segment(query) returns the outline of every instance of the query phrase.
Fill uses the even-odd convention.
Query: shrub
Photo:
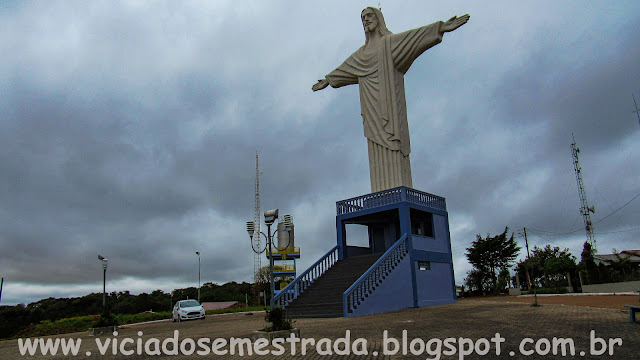
[[[100,315],[99,319],[92,324],[92,327],[96,328],[99,327],[115,326],[119,324],[115,317],[111,315],[107,310]]]
[[[276,307],[272,310],[266,312],[265,320],[271,323],[271,327],[267,327],[264,331],[272,331],[287,330],[292,329],[293,321],[289,317],[287,313],[283,309]]]

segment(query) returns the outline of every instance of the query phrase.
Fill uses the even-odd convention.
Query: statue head
[[[366,40],[368,43],[371,32],[377,32],[381,35],[389,35],[393,33],[387,29],[382,12],[378,9],[374,7],[366,7],[361,13],[361,18],[365,32]]]

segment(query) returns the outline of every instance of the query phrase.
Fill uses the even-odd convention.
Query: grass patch
[[[30,326],[16,334],[13,338],[24,338],[64,334],[89,330],[98,319],[100,319],[100,315],[90,315],[86,316],[81,316],[53,321],[45,320],[35,325]],[[167,311],[156,313],[124,314],[114,315],[119,325],[135,324],[143,322],[167,319],[171,319],[171,313]],[[263,311],[269,308],[263,306],[254,306],[245,308],[224,309],[212,310],[207,311],[207,315],[232,313],[250,311]]]
[[[16,334],[13,338],[22,338],[37,337],[87,331],[95,322],[99,320],[100,315],[85,316],[61,319],[56,321],[52,321],[46,320],[34,325],[28,327]],[[121,314],[113,315],[119,325],[133,324],[138,323],[172,318],[172,312],[160,312],[157,313]],[[266,310],[269,307],[259,306],[254,307],[223,309],[205,311],[207,315],[241,312],[257,312]]]
[[[150,313],[128,314],[121,314],[115,315],[116,320],[117,320],[119,325],[131,324],[143,322],[160,320],[165,319],[169,319],[173,316],[171,312],[159,312],[157,313]]]
[[[208,310],[207,310],[205,315],[222,314],[226,313],[247,312],[255,312],[264,311],[268,309],[269,309],[269,307],[261,306],[255,306],[251,307],[231,308],[224,309]]]
[[[14,338],[23,338],[64,334],[69,333],[86,331],[93,326],[94,323],[100,319],[100,315],[90,315],[78,317],[61,319],[56,321],[50,321],[46,320],[34,325],[32,325],[19,332]],[[114,316],[120,326],[121,325],[171,318],[171,312],[164,312],[160,313],[121,314]]]
[[[100,317],[100,315],[91,315],[89,316],[85,316],[61,319],[54,321],[45,320],[35,325],[32,325],[24,329],[14,336],[16,338],[21,338],[52,335],[63,334],[81,331],[89,329],[95,321],[96,322]]]

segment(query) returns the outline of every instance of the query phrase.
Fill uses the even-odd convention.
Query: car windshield
[[[195,300],[186,300],[181,302],[181,307],[193,307],[200,306],[200,304]]]

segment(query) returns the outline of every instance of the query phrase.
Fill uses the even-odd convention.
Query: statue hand
[[[321,90],[327,87],[329,84],[328,80],[324,79],[320,79],[317,83],[312,86],[312,90],[315,91]]]
[[[450,19],[442,25],[441,30],[442,33],[449,32],[455,30],[466,23],[469,19],[470,15],[466,14],[460,17],[455,16]]]

